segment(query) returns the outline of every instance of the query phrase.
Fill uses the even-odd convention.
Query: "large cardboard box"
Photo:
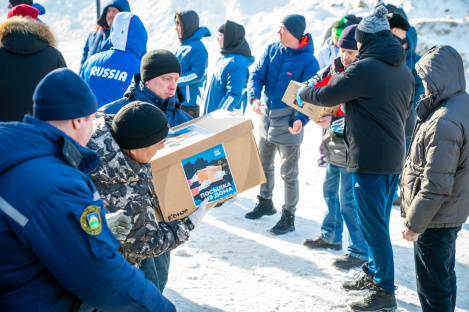
[[[250,119],[236,115],[224,110],[219,110],[173,128],[167,139],[165,148],[161,150],[152,158],[151,163],[155,189],[160,205],[156,215],[166,222],[184,218],[193,213],[203,199],[209,198],[209,207],[263,183],[266,181],[253,132],[253,125]]]
[[[318,121],[320,117],[329,116],[334,116],[337,112],[340,105],[332,107],[322,107],[314,105],[305,101],[303,103],[303,107],[300,107],[297,100],[297,92],[299,88],[307,85],[305,84],[294,81],[291,81],[282,99],[283,102],[306,115],[312,120]]]

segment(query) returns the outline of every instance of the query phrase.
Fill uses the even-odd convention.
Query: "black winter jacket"
[[[358,61],[350,65],[347,70],[332,77],[328,85],[324,87],[304,87],[300,94],[302,99],[317,106],[331,107],[344,102],[346,107],[345,122],[345,141],[347,149],[347,170],[351,172],[377,174],[400,174],[403,167],[405,151],[405,141],[404,128],[407,117],[411,110],[414,97],[414,78],[405,63],[405,56],[403,47],[392,35],[391,31],[385,30],[369,36],[363,43],[359,52]]]
[[[4,122],[11,121],[22,121],[25,114],[32,114],[33,101],[32,96],[37,85],[48,73],[57,68],[66,67],[65,61],[62,55],[56,48],[56,40],[54,34],[46,25],[31,18],[15,16],[0,24],[0,40],[1,44],[0,51],[0,120]]]

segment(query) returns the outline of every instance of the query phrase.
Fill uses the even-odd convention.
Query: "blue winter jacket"
[[[101,163],[95,153],[82,147],[63,132],[47,123],[26,115],[23,122],[0,123],[0,153],[2,157],[0,164],[0,297],[1,311],[74,311],[82,302],[106,311],[175,311],[174,307],[144,276],[142,272],[129,264],[117,250],[119,244],[106,224],[104,208],[98,192],[87,174]]]
[[[132,79],[135,74],[140,72],[140,67],[141,59],[146,52],[146,48],[148,37],[144,26],[139,17],[131,13],[119,13],[113,23],[110,39],[113,47],[109,50],[94,55],[86,61],[80,75],[90,87],[98,100],[98,107],[120,99],[131,83]]]
[[[271,143],[290,146],[302,143],[304,130],[294,136],[289,132],[288,127],[292,125],[294,120],[298,119],[296,110],[290,107],[281,100],[291,80],[303,82],[307,80],[316,74],[319,69],[319,65],[314,55],[314,47],[312,38],[310,34],[306,34],[301,41],[300,48],[294,49],[285,47],[278,42],[269,45],[251,73],[247,86],[248,90],[248,104],[254,98],[262,99],[266,105],[263,109],[263,114],[261,117],[261,127],[259,127],[259,132],[261,136]]]
[[[85,61],[93,55],[100,52],[109,50],[111,48],[111,44],[109,40],[110,28],[106,21],[106,16],[107,10],[109,6],[113,6],[117,8],[122,12],[130,12],[130,8],[129,4],[127,0],[112,0],[103,8],[103,12],[100,17],[97,24],[87,38],[84,48],[82,58],[80,65],[80,72],[82,68]]]
[[[191,106],[201,105],[202,100],[203,86],[207,77],[208,57],[208,53],[204,45],[201,40],[202,38],[211,36],[209,29],[205,27],[200,27],[192,36],[184,40],[178,48],[175,53],[181,65],[182,73],[178,81],[178,85],[180,86],[187,101],[182,105]]]
[[[411,71],[415,80],[415,89],[413,107],[413,113],[409,114],[409,115],[406,121],[405,135],[408,137],[412,136],[414,125],[415,125],[416,117],[415,109],[417,105],[417,103],[421,98],[419,96],[425,94],[425,89],[422,80],[418,74],[415,68],[415,64],[420,60],[420,56],[415,53],[417,45],[417,34],[415,28],[411,27],[407,35],[406,39],[408,43],[409,47],[405,50],[406,60],[406,65]]]
[[[243,114],[246,108],[247,99],[246,87],[249,76],[249,67],[254,61],[254,57],[252,56],[248,58],[242,55],[236,54],[225,54],[220,57],[216,64],[214,72],[212,76],[211,81],[207,88],[204,103],[204,114],[207,114],[219,109],[223,109],[231,111],[235,109],[242,109]]]
[[[108,104],[100,108],[99,110],[107,114],[115,114],[125,105],[133,101],[142,101],[156,105],[159,108],[165,113],[171,127],[173,127],[193,119],[192,117],[179,108],[185,100],[181,90],[178,86],[177,88],[176,95],[164,100],[159,97],[147,89],[141,81],[140,74],[135,74],[132,82],[122,99],[116,101]]]

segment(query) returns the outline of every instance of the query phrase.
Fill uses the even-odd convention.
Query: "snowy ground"
[[[191,235],[191,240],[173,252],[169,282],[163,294],[171,299],[181,312],[216,311],[348,311],[348,304],[363,297],[367,292],[347,293],[340,289],[340,284],[359,270],[340,271],[330,266],[333,259],[346,251],[312,251],[302,246],[303,239],[317,237],[326,208],[322,195],[322,183],[325,170],[316,166],[321,135],[318,127],[310,123],[306,128],[300,163],[300,200],[296,217],[296,231],[282,236],[271,236],[269,230],[280,219],[280,213],[257,220],[248,220],[243,217],[255,204],[258,188],[245,192],[232,201],[219,208],[213,209]],[[201,24],[212,30],[212,37],[203,40],[209,51],[209,74],[219,55],[216,37],[217,28],[227,19],[242,23],[247,31],[247,38],[255,57],[259,58],[268,43],[277,40],[276,33],[279,21],[287,14],[300,13],[305,15],[308,23],[307,30],[313,36],[316,49],[322,44],[323,33],[333,22],[348,13],[366,17],[373,9],[374,0],[310,0],[217,0],[169,0],[163,1],[129,0],[132,11],[142,19],[149,34],[148,50],[159,48],[174,50],[178,46],[172,17],[177,10],[192,9],[199,13]],[[466,39],[469,32],[469,0],[397,0],[388,2],[404,8],[419,35],[418,52],[423,53],[433,45],[446,44],[454,46],[461,54],[467,67],[469,59],[469,43]],[[47,13],[42,19],[56,32],[60,48],[71,70],[78,70],[83,46],[87,35],[96,22],[95,0],[36,0],[46,7]],[[416,290],[412,244],[400,238],[403,225],[398,206],[393,208],[391,219],[391,234],[393,243],[399,311],[420,311]],[[469,311],[469,225],[465,224],[458,238],[457,251],[458,298],[456,311]],[[283,184],[278,173],[274,201],[278,209],[283,203]],[[0,16],[6,16],[6,0],[0,8]],[[344,249],[348,241],[344,238]],[[358,7],[360,1],[365,7]],[[252,112],[249,117],[256,119]],[[469,72],[466,67],[466,78]]]

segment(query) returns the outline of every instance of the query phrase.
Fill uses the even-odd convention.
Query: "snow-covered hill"
[[[259,188],[245,192],[232,201],[210,212],[191,236],[191,240],[172,253],[170,278],[164,294],[183,312],[214,311],[252,311],[256,312],[279,311],[348,311],[348,304],[361,298],[365,292],[347,293],[339,288],[342,281],[351,277],[359,270],[339,271],[331,266],[331,261],[345,251],[312,251],[302,246],[303,238],[318,237],[323,216],[326,209],[322,194],[323,169],[316,166],[321,135],[318,127],[311,124],[306,127],[305,141],[302,146],[300,165],[300,200],[296,217],[296,231],[282,236],[271,236],[268,231],[280,218],[279,214],[257,220],[248,220],[243,217],[254,205]],[[210,70],[219,56],[216,35],[218,27],[228,18],[244,25],[254,57],[259,57],[268,43],[277,40],[276,32],[280,21],[286,14],[297,13],[305,15],[308,24],[307,29],[313,36],[316,48],[322,43],[323,33],[333,22],[348,13],[366,17],[373,9],[374,0],[186,0],[129,0],[132,11],[142,19],[149,34],[148,49],[164,48],[174,51],[178,43],[173,20],[174,12],[191,8],[199,13],[201,25],[207,26],[212,32],[212,37],[203,40],[209,50]],[[418,52],[422,53],[433,45],[448,44],[456,48],[464,58],[465,64],[469,64],[469,0],[397,0],[388,2],[404,8],[419,36]],[[36,0],[48,10],[43,19],[57,34],[61,50],[70,68],[78,71],[83,46],[87,35],[96,22],[95,0]],[[393,242],[399,311],[420,311],[416,290],[412,245],[401,238],[403,225],[398,207],[394,207],[391,218],[391,237]],[[456,311],[469,311],[469,225],[465,224],[459,236],[457,247],[458,298]],[[278,173],[273,204],[279,209],[283,203],[283,184]],[[0,9],[0,16],[7,16],[6,1]],[[466,79],[469,78],[469,70],[466,66]],[[255,120],[253,112],[247,115]],[[348,241],[344,238],[344,248]]]

